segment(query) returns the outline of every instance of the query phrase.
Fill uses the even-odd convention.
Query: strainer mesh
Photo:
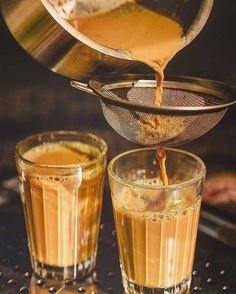
[[[216,111],[212,113],[207,113],[195,115],[155,115],[145,112],[131,110],[121,106],[116,106],[101,102],[104,115],[106,119],[113,129],[119,134],[129,140],[142,145],[153,146],[177,146],[192,141],[207,132],[221,120],[226,111],[226,109]],[[194,107],[219,105],[223,102],[220,98],[208,94],[198,93],[180,89],[165,88],[162,97],[162,107]],[[155,87],[125,87],[123,88],[117,88],[110,90],[106,90],[106,94],[113,98],[121,100],[128,100],[140,104],[153,106],[155,94]],[[156,120],[160,121],[157,126],[152,123]]]

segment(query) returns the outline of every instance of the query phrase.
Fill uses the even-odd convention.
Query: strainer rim
[[[118,176],[113,172],[112,167],[116,161],[126,155],[138,152],[145,150],[155,150],[156,152],[157,147],[144,147],[142,148],[138,148],[129,150],[121,153],[114,157],[109,163],[107,168],[108,172],[108,175],[114,180],[127,187],[134,188],[148,188],[148,189],[157,191],[158,190],[174,190],[178,188],[184,188],[193,185],[193,184],[198,182],[206,176],[206,166],[200,157],[188,151],[182,149],[174,148],[165,148],[165,151],[170,151],[179,153],[187,155],[196,160],[200,165],[200,170],[199,174],[192,178],[186,181],[181,182],[181,183],[165,185],[152,185],[133,183],[132,184]]]
[[[139,104],[122,98],[113,98],[102,90],[110,85],[117,85],[118,80],[120,85],[125,83],[130,85],[138,82],[142,82],[146,81],[155,83],[154,75],[150,74],[124,74],[122,75],[97,77],[89,81],[89,85],[100,97],[103,103],[107,105],[112,105],[136,111],[144,112],[152,114],[173,115],[183,115],[187,116],[199,114],[213,113],[225,110],[230,106],[236,103],[236,99],[230,97],[236,96],[236,89],[231,85],[218,81],[194,77],[180,76],[169,76],[163,83],[164,88],[170,88],[170,83],[175,84],[182,85],[182,88],[177,88],[181,90],[190,90],[195,93],[209,94],[230,102],[212,106],[184,107],[180,106],[170,107],[165,106],[161,107]],[[199,92],[200,90],[205,92]]]

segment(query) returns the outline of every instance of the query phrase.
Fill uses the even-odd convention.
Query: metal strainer
[[[228,107],[235,103],[236,92],[235,88],[223,83],[209,80],[186,77],[178,77],[170,78],[164,82],[164,89],[162,99],[162,104],[160,108],[154,106],[156,82],[153,75],[142,75],[128,74],[115,77],[92,79],[89,84],[90,88],[79,82],[73,81],[72,86],[84,91],[100,96],[103,113],[107,121],[116,132],[125,138],[131,141],[142,145],[151,146],[177,146],[191,141],[201,136],[215,126],[223,117]],[[156,126],[157,119],[159,123]]]

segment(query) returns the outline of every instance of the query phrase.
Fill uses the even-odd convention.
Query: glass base
[[[191,276],[188,278],[184,280],[179,284],[171,287],[165,288],[151,288],[143,286],[138,285],[133,282],[132,282],[125,278],[124,274],[123,276],[123,284],[125,291],[126,294],[185,294],[190,293],[191,277]]]
[[[52,266],[42,263],[38,261],[32,257],[32,264],[33,270],[36,276],[37,276],[44,279],[51,279],[56,281],[67,280],[65,279],[74,280],[80,280],[88,276],[93,270],[95,266],[96,262],[96,258],[94,257],[91,258],[82,262],[81,263],[74,266],[68,266],[62,267]]]

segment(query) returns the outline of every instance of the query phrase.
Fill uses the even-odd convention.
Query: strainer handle
[[[83,91],[89,94],[91,94],[95,96],[99,96],[93,91],[94,90],[90,88],[88,84],[77,81],[71,81],[71,83],[70,83],[72,87],[77,88],[75,89]]]

